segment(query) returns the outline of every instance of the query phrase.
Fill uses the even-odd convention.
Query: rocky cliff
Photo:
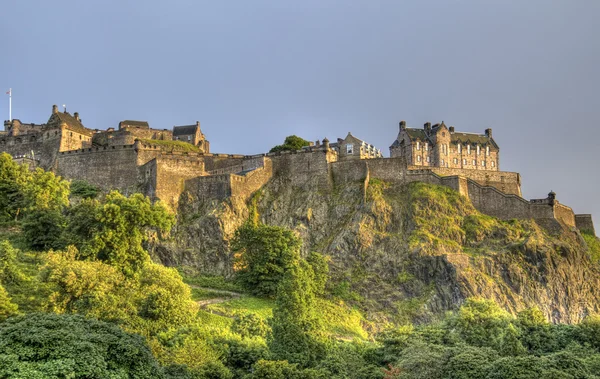
[[[532,221],[526,220],[504,222],[478,213],[468,200],[450,189],[421,183],[398,185],[377,180],[332,185],[327,190],[315,180],[299,187],[292,185],[289,177],[278,175],[248,200],[231,198],[223,202],[201,200],[188,193],[181,197],[177,227],[170,242],[154,247],[154,254],[166,264],[192,266],[203,272],[224,275],[232,275],[232,255],[227,244],[235,231],[255,210],[262,222],[294,229],[304,241],[304,252],[317,251],[329,256],[331,272],[330,292],[339,298],[361,307],[372,320],[401,322],[430,320],[459,305],[468,297],[479,296],[493,299],[512,313],[536,304],[553,322],[574,323],[589,313],[599,312],[600,272],[579,232],[565,229],[558,235],[550,235]]]

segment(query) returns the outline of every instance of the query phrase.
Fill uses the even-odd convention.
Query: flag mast
[[[9,96],[9,122],[13,121],[12,120],[12,89],[10,88],[8,92]]]

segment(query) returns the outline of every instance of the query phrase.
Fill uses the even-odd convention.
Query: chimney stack
[[[488,138],[492,138],[492,130],[493,129],[489,128],[485,130],[485,134]]]
[[[200,122],[198,121],[196,121],[196,126],[199,127],[200,127]]]
[[[450,126],[449,128],[449,132],[452,133],[456,132],[455,131],[455,130],[454,126]]]
[[[406,129],[406,121],[403,120],[402,122],[401,120],[399,124],[400,128],[401,131]]]
[[[53,114],[57,114],[58,112],[58,107],[57,105],[53,105],[52,108],[52,112]]]
[[[426,122],[424,125],[424,129],[426,133],[426,135],[427,133],[428,135],[431,130],[431,122]]]
[[[77,121],[81,121],[79,115],[79,113],[78,112],[74,112],[73,117],[74,115],[74,117]]]

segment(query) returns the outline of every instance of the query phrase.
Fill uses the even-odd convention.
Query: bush
[[[71,196],[76,197],[87,199],[92,199],[97,197],[100,191],[99,187],[93,185],[83,180],[73,180],[71,183]]]
[[[290,151],[294,151],[301,150],[305,146],[309,146],[310,142],[299,137],[295,135],[290,136],[286,137],[283,145],[278,145],[273,147],[269,152]]]
[[[124,332],[115,325],[90,319],[77,315],[30,314],[10,319],[0,324],[0,377],[5,378],[124,378],[154,379],[164,377],[162,371],[142,337]]]
[[[267,324],[264,319],[253,313],[249,313],[247,314],[239,314],[235,316],[234,321],[231,328],[232,332],[239,334],[243,338],[260,337],[264,338],[269,330],[269,326]]]

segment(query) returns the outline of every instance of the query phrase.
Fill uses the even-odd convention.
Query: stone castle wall
[[[575,215],[575,220],[577,228],[583,232],[591,233],[592,235],[596,235],[594,226],[591,214],[577,214],[579,215]]]
[[[71,179],[84,180],[101,188],[106,189],[118,189],[125,193],[133,193],[137,188],[137,183],[138,168],[137,159],[138,155],[133,145],[124,145],[120,146],[98,147],[62,152],[58,154],[56,171],[60,175],[66,178]]]

